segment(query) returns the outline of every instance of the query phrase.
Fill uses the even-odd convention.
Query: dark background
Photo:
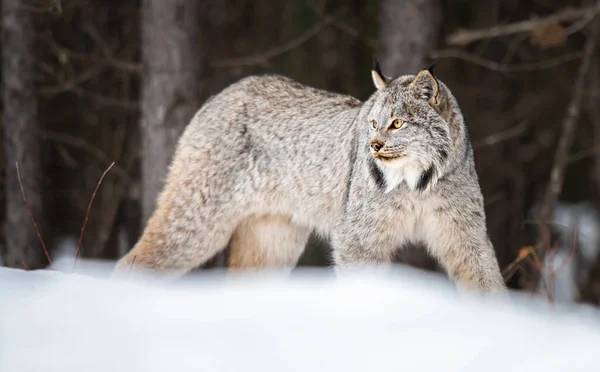
[[[47,267],[48,263],[20,190],[15,161],[18,165],[27,201],[52,258],[73,254],[92,195],[104,171],[115,162],[101,184],[91,207],[80,253],[81,257],[115,260],[134,245],[152,209],[177,138],[193,114],[208,97],[247,74],[269,71],[285,74],[303,83],[366,99],[374,90],[370,75],[373,55],[378,57],[385,75],[411,74],[437,60],[436,75],[452,89],[464,112],[475,150],[475,158],[486,205],[488,229],[509,285],[553,299],[552,274],[544,258],[561,251],[575,273],[569,277],[576,290],[575,300],[597,303],[600,297],[600,262],[581,253],[581,237],[571,243],[573,227],[552,223],[557,202],[587,202],[593,212],[599,204],[600,158],[600,66],[598,62],[597,3],[590,1],[529,0],[483,1],[449,0],[281,0],[112,0],[2,0],[2,176],[0,184],[2,263],[7,266],[31,269]],[[327,243],[312,240],[300,265],[328,265]],[[429,269],[438,269],[418,248],[400,253],[398,260]],[[218,259],[206,267],[223,265]]]

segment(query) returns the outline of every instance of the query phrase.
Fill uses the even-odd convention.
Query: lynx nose
[[[383,146],[380,142],[376,141],[371,141],[371,148],[376,152],[378,152]]]

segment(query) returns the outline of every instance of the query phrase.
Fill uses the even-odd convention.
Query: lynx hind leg
[[[185,230],[177,231],[178,227],[160,222],[150,223],[143,235],[131,251],[119,260],[114,271],[113,276],[129,275],[131,271],[144,271],[166,277],[176,278],[203,264],[225,249],[235,226],[214,226],[209,223],[203,226],[192,224],[185,226]],[[160,224],[164,227],[155,227]]]
[[[229,270],[234,271],[265,269],[275,269],[289,272],[294,268],[304,250],[310,235],[310,229],[294,224],[289,217],[282,215],[253,216],[240,224],[233,235],[230,245]]]
[[[113,276],[130,276],[132,271],[142,271],[166,277],[176,278],[201,265],[226,248],[228,242],[239,220],[234,213],[228,213],[228,208],[224,205],[217,203],[199,203],[194,199],[196,194],[182,191],[177,187],[167,189],[166,193],[160,197],[156,211],[150,219],[141,237],[132,250],[119,260],[113,272]]]
[[[187,231],[169,232],[160,229],[156,229],[154,224],[149,224],[143,235],[133,249],[118,261],[112,276],[128,276],[133,271],[144,271],[151,274],[156,274],[174,279],[205,263],[225,248],[234,228],[231,228],[229,234],[222,229],[211,229],[201,226],[187,226]]]

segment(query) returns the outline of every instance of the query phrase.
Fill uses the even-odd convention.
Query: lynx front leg
[[[426,230],[426,242],[431,254],[438,259],[445,268],[450,278],[461,286],[488,294],[507,294],[507,289],[501,274],[495,253],[487,234],[483,210],[473,209],[458,213],[454,210],[436,212],[425,221],[424,226]]]

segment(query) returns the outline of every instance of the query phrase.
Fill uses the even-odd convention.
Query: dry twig
[[[91,255],[94,257],[101,253],[106,248],[106,244],[109,239],[115,224],[115,220],[118,215],[119,207],[126,194],[129,178],[122,178],[106,185],[111,187],[111,198],[108,200],[103,200],[102,211],[96,220],[98,227],[94,241],[89,250]],[[133,151],[127,152],[122,160],[124,170],[126,174],[132,169],[140,153]],[[132,137],[124,146],[131,148],[136,148],[132,144],[136,142]]]
[[[554,292],[556,277],[574,257],[577,249],[578,229],[573,227],[564,225],[560,223],[553,221],[525,220],[524,224],[532,224],[539,225],[541,240],[541,244],[546,247],[541,253],[548,252],[547,258],[549,265],[544,265],[542,258],[534,246],[526,246],[521,248],[516,258],[502,270],[502,275],[505,281],[509,280],[519,271],[526,273],[525,267],[521,264],[528,260],[535,271],[528,273],[536,279],[539,279],[539,283],[547,298],[548,302],[554,303],[555,299]],[[573,230],[573,233],[570,246],[567,254],[557,268],[553,267],[554,256],[559,247],[552,247],[549,226],[552,225],[557,226],[569,230]],[[543,273],[548,273],[548,280],[545,279]],[[532,292],[536,292],[536,288],[529,288]],[[536,287],[538,282],[535,280]]]
[[[133,260],[132,258],[131,266],[129,268],[128,274],[130,275],[136,260],[137,256],[138,255],[134,255]]]
[[[518,255],[513,262],[504,268],[502,275],[505,282],[511,279],[517,271],[525,269],[521,264],[528,259],[531,259],[531,264],[539,275],[540,283],[549,303],[553,304],[555,301],[555,284],[557,276],[573,258],[576,252],[577,242],[578,230],[574,229],[572,240],[567,254],[558,267],[554,268],[552,264],[554,255],[548,259],[549,265],[544,265],[541,259],[533,246],[526,246],[521,248]],[[549,248],[550,248],[549,236],[549,230],[545,229],[544,239]],[[554,254],[558,248],[552,249],[547,249],[550,254]],[[548,275],[548,282],[542,274],[545,271]]]
[[[45,255],[51,267],[54,268],[54,266],[44,242],[37,224],[33,215],[29,204],[26,198],[25,193],[20,174],[18,162],[15,162],[16,168],[17,176],[21,191],[24,202],[37,234],[38,239],[42,246]]]
[[[76,251],[74,262],[74,270],[79,255],[80,249],[82,242],[83,236],[89,217],[89,213],[94,200],[98,189],[108,171],[114,166],[115,162],[112,162],[110,166],[105,170],[96,186],[89,203],[86,213],[84,222],[82,227],[80,236]]]

